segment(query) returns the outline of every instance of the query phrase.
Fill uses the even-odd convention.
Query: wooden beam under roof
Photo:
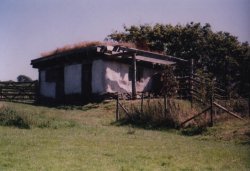
[[[139,55],[151,58],[163,60],[166,60],[178,62],[179,61],[184,62],[188,62],[188,60],[183,59],[176,57],[172,57],[174,56],[160,54],[148,51],[141,50],[133,48],[129,48],[123,47],[121,46],[119,50],[121,50],[125,52],[133,52],[137,54],[138,55]]]

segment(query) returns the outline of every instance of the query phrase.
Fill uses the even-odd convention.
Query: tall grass
[[[135,101],[123,101],[122,103],[127,110],[128,108],[129,114],[128,116],[120,107],[119,111],[121,112],[122,122],[123,123],[136,124],[134,125],[150,128],[164,127],[169,128],[176,128],[184,121],[190,117],[195,113],[197,112],[197,110],[198,106],[196,109],[192,109],[190,104],[189,102],[184,100],[170,99],[167,100],[166,110],[165,111],[164,100],[162,99],[146,99],[142,107],[141,105],[141,101],[137,100]],[[195,120],[195,121],[190,122],[190,124],[196,124],[200,121],[199,120]]]
[[[118,43],[112,42],[108,42],[92,41],[83,41],[85,42],[81,42],[70,45],[66,45],[64,46],[51,51],[41,53],[41,54],[43,57],[57,54],[73,50],[75,50],[88,47],[95,46],[105,46],[110,45],[114,46],[119,44]],[[119,45],[131,48],[136,48],[136,45],[132,43],[122,42],[120,42]]]

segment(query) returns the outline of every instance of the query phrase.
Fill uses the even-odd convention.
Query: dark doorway
[[[63,103],[64,101],[64,68],[62,67],[58,67],[60,68],[56,68],[54,72],[57,72],[55,73],[56,75],[56,101],[60,103]]]
[[[86,102],[90,100],[92,91],[92,85],[91,87],[92,81],[92,65],[91,63],[89,64],[82,64],[82,97],[84,102]]]

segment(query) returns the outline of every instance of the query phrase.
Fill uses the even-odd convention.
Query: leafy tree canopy
[[[119,42],[131,42],[136,44],[137,48],[142,48],[140,49],[155,51],[178,57],[185,59],[189,59],[193,58],[195,61],[195,70],[204,72],[208,74],[225,85],[227,89],[236,91],[245,96],[250,92],[250,80],[248,75],[250,74],[250,47],[247,41],[242,43],[238,41],[238,38],[227,32],[215,32],[211,29],[211,25],[207,23],[204,26],[199,23],[191,22],[185,25],[177,25],[173,26],[169,24],[165,25],[159,23],[152,26],[147,24],[141,25],[124,26],[123,31],[115,31],[106,37],[109,40]]]
[[[29,77],[25,75],[20,75],[17,77],[17,81],[20,82],[29,82],[33,80]]]

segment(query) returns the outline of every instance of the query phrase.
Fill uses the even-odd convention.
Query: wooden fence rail
[[[19,101],[28,102],[26,101],[32,102],[36,100],[37,94],[38,85],[38,81],[34,81],[30,82],[0,82],[0,100],[3,101]]]

